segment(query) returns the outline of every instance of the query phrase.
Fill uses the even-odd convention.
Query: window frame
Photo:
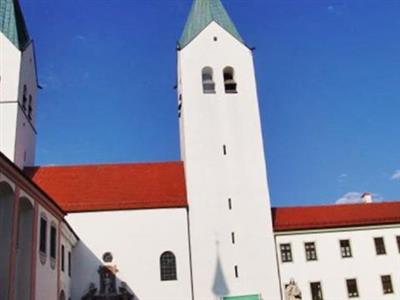
[[[24,112],[26,111],[27,101],[28,103],[28,98],[27,93],[28,93],[27,89],[27,85],[25,83],[23,86],[22,101],[22,105],[21,105]]]
[[[316,246],[316,242],[314,241],[310,241],[308,242],[304,242],[305,255],[306,261],[318,261],[318,258]],[[307,246],[311,246],[310,245],[314,246],[310,249],[307,249]]]
[[[72,275],[72,255],[71,251],[68,251],[68,276],[71,277]]]
[[[341,256],[343,258],[352,258],[353,256],[351,244],[351,240],[349,239],[341,239],[340,241],[339,239],[339,244]],[[341,244],[345,242],[349,243],[348,244],[347,246],[344,246]]]
[[[32,107],[33,102],[33,98],[31,94],[28,97],[28,118],[31,122],[32,119],[33,111],[33,105]]]
[[[348,298],[359,298],[360,296],[359,292],[358,287],[357,279],[355,278],[348,278],[350,279],[346,279],[346,286]],[[356,289],[353,291],[350,290],[352,287]],[[355,285],[353,285],[349,284],[351,283]]]
[[[63,244],[61,244],[60,262],[60,267],[62,272],[65,272],[65,245]]]
[[[280,243],[279,246],[280,254],[281,258],[281,262],[284,263],[292,262],[294,261],[293,256],[291,243]],[[287,247],[289,248],[284,248]]]
[[[373,238],[374,242],[375,249],[376,255],[385,255],[387,254],[385,245],[384,238],[383,236],[379,237],[375,237]]]
[[[310,289],[311,299],[314,300],[324,300],[323,292],[322,283],[321,281],[314,281],[309,283]],[[320,295],[315,295],[313,292],[313,286],[314,284],[318,284],[319,286],[319,291],[318,291]]]
[[[51,259],[56,259],[57,255],[57,236],[58,238],[57,228],[55,224],[51,224],[50,229],[50,237],[49,254]]]
[[[43,214],[40,216],[39,227],[39,252],[44,255],[46,256],[47,254],[47,235],[48,220],[45,214]]]
[[[400,235],[397,235],[396,238],[397,246],[399,254],[400,252]]]
[[[159,258],[160,278],[161,281],[176,281],[178,280],[177,271],[177,264],[176,255],[171,251],[166,251],[161,254]]]
[[[384,295],[390,294],[394,294],[393,284],[391,275],[389,274],[385,274],[387,275],[381,275],[382,290]]]

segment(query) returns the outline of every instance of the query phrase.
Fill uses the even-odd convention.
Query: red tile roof
[[[379,203],[367,203],[339,205],[330,205],[295,207],[286,207],[272,208],[274,231],[304,230],[307,229],[319,229],[343,227],[357,226],[378,225],[400,223],[400,202],[381,202]]]
[[[187,207],[183,162],[163,162],[161,163],[144,163],[99,165],[35,167],[26,169],[25,173],[67,212],[99,211],[110,210],[138,209],[161,208]]]
[[[70,166],[41,167],[27,168],[24,172],[67,212],[79,212],[138,209],[188,207],[185,183],[183,162],[164,162],[162,163],[146,163]],[[274,231],[280,231],[320,229],[400,223],[400,202],[382,202],[379,203],[293,207],[284,207],[272,208]]]

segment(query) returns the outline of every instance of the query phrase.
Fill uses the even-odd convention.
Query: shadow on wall
[[[130,287],[117,276],[118,270],[118,266],[113,264],[113,258],[111,253],[106,253],[103,258],[103,262],[81,241],[79,241],[72,254],[72,300],[101,300],[105,299],[120,300],[141,300]]]
[[[222,297],[230,294],[229,288],[226,281],[225,276],[223,272],[221,261],[219,254],[217,254],[217,260],[214,278],[214,281],[212,289],[213,293],[218,297]]]

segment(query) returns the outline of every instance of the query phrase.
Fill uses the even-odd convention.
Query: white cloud
[[[76,35],[74,38],[77,40],[86,41],[87,39],[87,37],[82,35]]]
[[[348,175],[345,173],[341,174],[340,174],[337,179],[338,182],[341,183],[342,183],[347,179]]]
[[[345,194],[336,201],[336,204],[343,204],[356,203],[360,203],[361,201],[361,199],[362,193],[356,192],[349,192]]]
[[[332,5],[330,5],[327,7],[328,11],[329,11],[333,12],[335,9],[336,8]]]
[[[327,5],[327,9],[328,13],[335,15],[342,15],[346,7],[345,8],[345,4],[332,4],[328,6]]]
[[[336,204],[347,204],[358,203],[362,203],[362,194],[364,193],[356,192],[348,192],[338,199],[337,198]],[[379,202],[383,201],[383,197],[379,194],[372,194],[372,198],[374,202]]]
[[[399,180],[400,182],[400,170],[396,170],[398,171],[395,171],[393,175],[391,176],[391,180]]]

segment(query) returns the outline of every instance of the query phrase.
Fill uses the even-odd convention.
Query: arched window
[[[175,256],[172,252],[168,251],[163,253],[160,257],[160,269],[161,281],[164,281],[177,280],[176,260]]]
[[[32,104],[32,95],[29,95],[28,110],[28,116],[29,120],[32,120],[32,113],[33,109]]]
[[[27,102],[28,100],[27,91],[27,87],[25,84],[23,87],[23,92],[22,107],[25,112],[26,109]]]
[[[231,67],[225,67],[223,71],[224,80],[225,92],[228,93],[237,93],[237,83],[235,82],[234,73],[234,69]]]
[[[65,292],[62,290],[59,297],[60,300],[66,300]]]
[[[213,72],[212,68],[208,67],[204,67],[202,71],[202,79],[203,89],[203,93],[215,93],[215,83],[213,79]]]

